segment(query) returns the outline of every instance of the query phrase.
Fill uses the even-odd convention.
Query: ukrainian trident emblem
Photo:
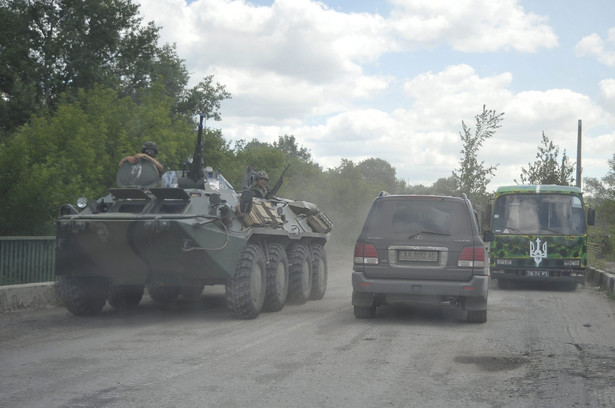
[[[534,260],[537,268],[541,262],[543,258],[547,258],[547,242],[543,242],[542,249],[540,245],[541,241],[540,238],[536,238],[536,243],[530,241],[530,255]]]

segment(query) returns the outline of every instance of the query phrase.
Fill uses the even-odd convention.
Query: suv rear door
[[[378,260],[355,268],[361,269],[368,278],[431,280],[469,280],[473,273],[472,267],[459,262],[462,251],[473,251],[473,247],[483,245],[477,235],[478,231],[471,209],[464,199],[451,197],[429,196],[386,196],[375,200],[357,244],[367,248],[370,244],[375,248]]]

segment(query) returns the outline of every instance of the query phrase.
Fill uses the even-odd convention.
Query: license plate
[[[549,277],[549,272],[547,271],[535,271],[531,270],[526,272],[526,276],[531,277]]]
[[[408,261],[431,262],[438,262],[438,251],[424,251],[406,250],[402,250],[398,252],[398,257],[400,261]]]

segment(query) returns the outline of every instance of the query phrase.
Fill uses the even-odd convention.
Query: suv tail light
[[[375,246],[372,244],[368,244],[358,243],[355,245],[354,258],[354,264],[370,264],[374,265],[379,263],[378,256]]]
[[[458,267],[481,267],[481,268],[485,266],[485,248],[479,246],[477,247],[465,247],[462,251],[458,259]]]

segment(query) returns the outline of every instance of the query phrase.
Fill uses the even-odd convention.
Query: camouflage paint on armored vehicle
[[[498,287],[506,287],[510,281],[553,281],[563,282],[573,291],[578,283],[584,284],[587,264],[587,224],[593,225],[595,214],[593,209],[585,209],[581,190],[577,187],[548,185],[525,185],[523,186],[505,186],[497,189],[492,209],[491,226],[495,236],[490,248],[490,273],[492,278],[498,280]]]
[[[174,302],[177,298],[198,299],[205,285],[225,285],[227,306],[233,315],[239,318],[254,318],[262,311],[278,311],[289,301],[300,303],[324,297],[327,281],[327,259],[324,247],[333,225],[328,217],[312,203],[281,198],[271,195],[264,199],[251,197],[250,186],[254,173],[247,167],[241,192],[237,192],[221,173],[203,165],[202,152],[202,116],[195,152],[189,160],[189,169],[164,172],[161,178],[151,162],[124,163],[117,173],[117,187],[108,189],[109,194],[89,203],[84,199],[78,200],[78,209],[69,204],[61,205],[56,223],[56,274],[58,278],[58,293],[69,311],[80,316],[99,313],[107,302],[116,309],[132,308],[139,304],[146,288],[152,299],[158,302]],[[281,176],[274,193],[281,184]]]

